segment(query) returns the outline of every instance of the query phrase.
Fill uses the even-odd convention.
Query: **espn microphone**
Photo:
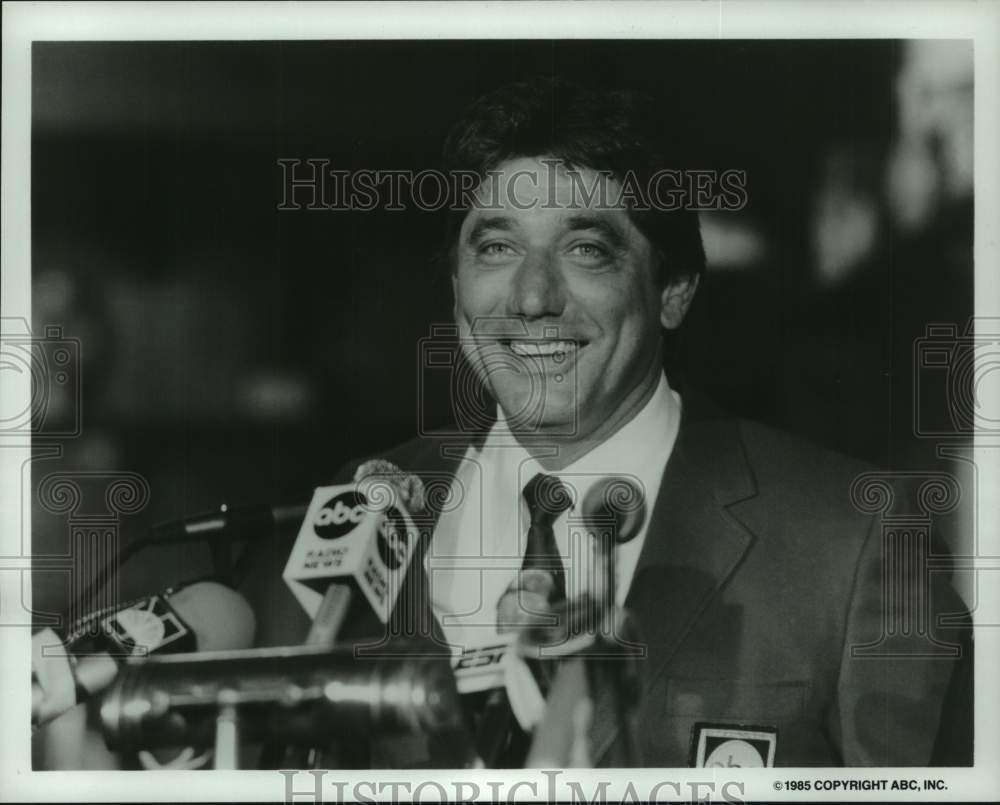
[[[422,508],[423,492],[419,479],[394,469],[398,476],[384,471],[389,462],[378,462],[373,473],[363,474],[374,463],[370,462],[360,468],[353,484],[316,488],[283,573],[284,580],[314,622],[306,643],[332,646],[350,610],[361,605],[355,602],[362,597],[384,625],[388,622],[419,539],[419,534],[410,514]],[[411,479],[403,485],[399,478]]]
[[[79,623],[98,621],[100,636],[92,642],[92,650],[78,657],[66,650],[75,640],[64,641],[50,628],[33,636],[32,723],[38,725],[51,721],[86,699],[105,690],[115,680],[121,659],[182,651],[198,651],[246,648],[253,643],[256,620],[249,605],[240,594],[218,583],[203,580],[177,590],[149,596],[109,614],[84,617]]]

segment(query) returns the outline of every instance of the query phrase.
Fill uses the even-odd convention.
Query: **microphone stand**
[[[304,642],[304,646],[325,647],[332,650],[345,619],[352,597],[352,591],[349,585],[332,582],[327,588]],[[259,763],[262,768],[269,768],[274,765],[299,769],[319,769],[324,762],[325,753],[323,747],[292,747],[286,744],[270,743],[263,747]]]
[[[214,770],[239,770],[239,725],[238,714],[235,701],[229,700],[231,691],[223,691],[219,698],[219,708],[215,723],[213,766]]]
[[[617,607],[616,534],[612,529],[600,533],[599,576],[603,581],[603,594],[600,598],[600,619],[595,644],[608,655],[586,664],[592,699],[594,690],[600,690],[606,685],[611,689],[616,722],[623,741],[624,760],[623,767],[635,767],[638,763],[637,743],[634,727],[633,709],[637,703],[635,669],[632,657],[622,650],[625,646],[619,641],[625,636],[618,634],[619,629],[626,630],[629,624],[628,614]]]

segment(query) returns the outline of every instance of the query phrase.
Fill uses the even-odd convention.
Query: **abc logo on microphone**
[[[313,529],[317,536],[323,539],[332,540],[342,537],[349,533],[363,521],[367,510],[367,499],[361,493],[352,490],[336,496],[323,505],[317,513],[313,521]]]
[[[325,503],[318,511],[313,521],[313,530],[318,537],[325,540],[334,540],[346,536],[364,521],[366,515],[370,513],[367,498],[362,493],[352,490],[336,496]],[[395,507],[391,507],[379,516],[377,529],[379,554],[385,566],[391,570],[396,570],[406,561],[409,551],[409,530],[401,512]]]

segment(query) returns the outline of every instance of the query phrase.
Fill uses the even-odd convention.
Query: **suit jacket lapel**
[[[702,612],[736,568],[753,541],[753,534],[738,517],[736,504],[756,495],[756,484],[745,457],[736,421],[723,417],[694,394],[685,395],[681,426],[653,507],[646,538],[626,600],[626,607],[632,614],[648,653],[637,663],[643,690],[661,673]],[[595,763],[610,750],[618,730],[610,696],[597,696],[591,736]]]
[[[420,477],[424,485],[426,500],[426,511],[413,517],[420,536],[419,541],[399,594],[390,629],[393,636],[417,637],[430,637],[442,653],[450,654],[443,631],[432,609],[429,581],[424,565],[424,557],[441,514],[447,502],[458,467],[469,446],[469,441],[429,438],[421,441],[417,450],[401,465],[404,471],[413,472]]]

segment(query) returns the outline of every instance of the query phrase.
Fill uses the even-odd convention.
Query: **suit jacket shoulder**
[[[354,473],[361,464],[371,459],[382,459],[391,462],[405,472],[413,472],[423,477],[454,469],[464,450],[472,440],[472,437],[456,438],[443,434],[431,434],[415,437],[405,442],[360,458],[352,459],[342,466],[335,476],[335,483],[347,483],[352,480]]]
[[[792,557],[811,555],[818,560],[823,554],[836,552],[836,566],[845,566],[844,551],[853,551],[856,558],[872,526],[872,513],[856,505],[856,484],[877,470],[874,466],[832,451],[818,447],[796,436],[756,422],[738,420],[737,428],[747,467],[756,484],[756,496],[741,508],[758,539],[781,540],[784,544],[775,547],[788,550]]]

